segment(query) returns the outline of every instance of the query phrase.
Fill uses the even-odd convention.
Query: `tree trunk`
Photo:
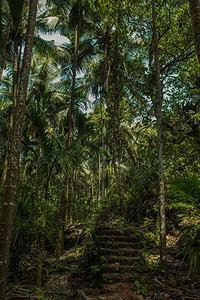
[[[114,207],[113,198],[113,170],[112,163],[111,161],[110,170],[111,168],[110,175],[110,179],[111,177],[110,184],[110,211],[112,211]]]
[[[75,30],[75,38],[74,42],[75,46],[74,51],[74,61],[72,75],[72,84],[71,91],[70,104],[68,120],[68,130],[67,143],[67,147],[70,147],[71,140],[72,122],[73,115],[74,111],[75,85],[77,69],[78,53],[80,37],[81,23],[81,16],[80,16],[78,24]],[[68,201],[69,178],[68,174],[67,173],[65,176],[63,190],[63,195],[65,195],[62,202],[61,207],[61,221],[64,222],[66,221],[66,209]],[[61,225],[61,230],[62,240],[60,245],[59,246],[59,252],[63,250],[64,242],[64,224]],[[65,185],[66,187],[66,192],[65,189]],[[58,259],[59,261],[59,257],[58,255]]]
[[[198,58],[199,63],[200,65],[200,0],[189,0],[190,9],[192,22],[193,29],[194,35],[195,45]]]
[[[39,245],[39,252],[38,261],[37,272],[36,287],[41,288],[42,284],[42,277],[43,261],[43,251],[44,253],[43,246],[41,245]]]
[[[102,99],[100,104],[101,116],[101,137],[102,153],[102,167],[101,184],[101,198],[103,202],[105,198],[105,188],[104,175],[105,163],[104,146],[105,146],[104,143],[104,135],[103,128],[104,130],[103,114],[103,106]]]
[[[62,223],[60,231],[60,239],[58,248],[57,261],[59,262],[61,253],[64,249],[64,224],[66,223],[67,215],[67,210],[68,200],[69,190],[68,192],[69,186],[69,178],[68,174],[65,174],[64,177],[62,193],[61,205],[60,210],[60,219]]]
[[[5,186],[4,199],[3,209],[1,221],[0,236],[0,300],[5,299],[5,290],[7,279],[8,268],[10,247],[12,230],[16,189],[19,170],[21,143],[23,127],[24,115],[26,104],[26,100],[28,85],[31,61],[32,49],[36,17],[38,0],[31,0],[29,8],[29,15],[23,61],[22,67],[20,84],[19,89],[19,95],[17,99],[16,110],[15,108],[12,127],[10,132],[9,147],[6,165],[4,186]]]
[[[93,207],[94,207],[94,187],[93,178],[93,174],[91,174],[91,195]]]
[[[108,29],[105,33],[104,46],[104,53],[103,72],[103,85],[105,97],[105,99],[107,107],[109,106],[109,77],[110,71],[109,52],[109,33]],[[105,198],[105,187],[104,174],[105,166],[104,143],[104,135],[103,130],[104,126],[103,117],[103,107],[102,94],[102,90],[101,92],[100,106],[101,120],[101,138],[102,152],[101,157],[102,155],[102,165],[101,192],[101,197],[103,202]]]
[[[110,64],[109,59],[109,34],[107,31],[106,34],[104,42],[104,55],[103,72],[103,82],[105,97],[107,107],[109,107],[109,78],[111,62]]]
[[[121,216],[125,215],[124,214],[124,201],[122,195],[122,180],[121,171],[122,145],[120,125],[121,125],[121,115],[120,102],[122,98],[122,90],[123,88],[121,84],[120,75],[121,60],[120,53],[120,33],[119,33],[121,22],[121,10],[119,5],[117,9],[116,26],[116,31],[114,41],[115,44],[114,47],[113,74],[113,88],[112,86],[114,96],[113,103],[113,112],[112,110],[113,118],[113,137],[114,141],[113,142],[114,152],[116,148],[116,152],[115,163],[117,158],[117,162],[118,168],[116,167],[115,171],[116,175],[118,171],[117,181],[118,180],[119,193],[120,213]]]
[[[98,206],[100,207],[101,192],[101,156],[99,152],[98,157]]]
[[[76,76],[77,70],[78,54],[80,37],[81,23],[81,17],[80,15],[79,22],[75,31],[75,39],[74,44],[75,42],[74,55],[74,60],[73,69],[72,82],[71,95],[69,112],[68,123],[68,136],[67,145],[69,148],[70,144],[71,135],[72,127],[72,121],[74,109],[74,105],[75,87]]]
[[[18,39],[16,38],[14,42],[14,49],[13,66],[13,87],[12,85],[13,91],[13,104],[14,108],[16,107],[17,99],[18,83]]]
[[[152,0],[152,10],[153,30],[154,52],[156,72],[156,92],[157,116],[156,114],[157,120],[157,129],[158,151],[158,158],[159,164],[158,168],[159,176],[159,205],[160,227],[160,258],[162,266],[165,270],[166,266],[166,231],[165,208],[165,198],[164,179],[163,156],[163,152],[162,129],[162,100],[161,81],[160,76],[159,53],[158,46],[157,31],[156,10],[155,6],[155,2],[156,1]]]
[[[49,186],[51,175],[51,171],[52,173],[53,165],[52,168],[50,168],[46,183],[45,192],[44,202],[46,206],[45,209],[43,209],[44,218],[42,224],[41,232],[40,232],[38,245],[39,251],[38,259],[37,276],[36,283],[36,287],[41,288],[42,284],[42,280],[43,262],[43,255],[45,247],[45,243],[44,230],[46,225],[46,221],[48,217],[48,206],[47,206],[49,194]]]

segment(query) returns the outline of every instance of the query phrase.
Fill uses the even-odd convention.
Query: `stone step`
[[[103,272],[108,273],[106,272],[116,273],[121,272],[121,273],[125,272],[123,273],[128,273],[135,270],[135,267],[134,266],[126,265],[121,265],[120,263],[117,263],[113,264],[109,264],[104,267]]]
[[[100,248],[100,254],[103,255],[113,255],[121,257],[123,257],[125,254],[126,256],[131,255],[129,256],[137,255],[139,253],[138,249],[132,249],[122,248],[118,249],[108,248]]]
[[[133,265],[130,265],[115,263],[112,264],[109,264],[104,267],[103,272],[108,273],[108,272],[115,273],[129,273],[134,271],[137,272],[142,273],[150,271],[147,265],[141,265],[137,264]]]
[[[134,285],[130,285],[130,283],[122,282],[124,283],[118,282],[114,282],[116,283],[105,283],[103,284],[101,289],[102,293],[104,293],[108,292],[112,294],[113,294],[119,291],[120,292],[125,289],[126,290],[131,289],[131,294],[134,292],[132,291],[136,289]]]
[[[134,282],[134,280],[138,280],[140,279],[140,275],[136,273],[129,274],[113,273],[103,273],[102,275],[102,279],[106,282],[111,282],[109,281],[118,282]]]
[[[117,249],[121,248],[138,249],[139,247],[140,246],[136,243],[135,243],[128,241],[129,242],[125,241],[115,241],[108,239],[110,240],[104,241],[103,241],[99,243],[101,247],[108,248],[113,248]]]
[[[128,235],[128,231],[125,232],[124,230],[110,229],[98,229],[95,233],[96,235],[100,235],[100,236],[104,235],[109,236],[114,236],[112,235],[116,236],[123,235],[121,236]]]
[[[125,263],[129,265],[131,265],[140,261],[141,261],[141,258],[139,257],[122,256],[118,256],[110,255],[105,257],[107,258],[107,259],[109,263],[114,263],[118,262],[121,263]]]
[[[112,235],[108,237],[107,235],[101,235],[97,237],[98,241],[106,241],[112,239],[110,240],[118,241],[133,242],[135,242],[135,239],[133,237],[124,235]]]

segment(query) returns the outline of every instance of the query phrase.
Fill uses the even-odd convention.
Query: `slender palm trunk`
[[[99,152],[98,157],[98,206],[100,206],[101,192],[101,156]]]
[[[16,38],[14,42],[14,49],[13,66],[13,87],[12,85],[13,89],[13,106],[16,107],[17,99],[18,83],[18,39]]]
[[[108,108],[109,106],[109,81],[110,69],[110,65],[111,65],[109,61],[109,37],[107,32],[104,42],[104,55],[103,72],[103,81],[105,96],[106,104]]]
[[[108,108],[109,105],[109,76],[110,72],[109,53],[109,32],[107,32],[105,37],[104,44],[104,54],[103,73],[103,84],[105,96],[106,104]],[[102,155],[102,162],[101,189],[101,193],[99,190],[99,200],[100,198],[100,192],[102,201],[104,201],[105,197],[105,184],[104,177],[105,163],[104,146],[105,148],[104,141],[104,133],[103,131],[104,127],[103,116],[103,112],[102,93],[101,96],[100,106],[101,120],[101,135]],[[100,171],[100,165],[99,167],[99,173]]]
[[[42,284],[42,279],[43,261],[43,255],[45,248],[45,242],[44,231],[46,224],[46,223],[48,216],[48,206],[49,190],[50,180],[53,169],[53,164],[52,167],[50,167],[47,178],[45,190],[44,201],[45,205],[46,205],[44,210],[43,211],[44,216],[41,231],[38,240],[38,247],[39,251],[38,260],[37,274],[36,285],[38,288],[41,288]]]
[[[110,181],[110,211],[112,211],[114,207],[113,200],[113,171],[112,162],[110,168],[111,168],[110,175],[111,180]]]
[[[94,187],[93,174],[91,174],[91,194],[93,209],[94,207]]]
[[[3,210],[2,214],[0,232],[0,300],[5,300],[5,290],[7,279],[8,268],[10,247],[12,230],[16,189],[19,170],[21,143],[23,127],[24,115],[26,104],[26,100],[28,85],[31,61],[33,41],[36,17],[38,0],[31,0],[29,8],[29,16],[27,30],[26,42],[24,52],[23,62],[21,75],[21,79],[19,89],[19,94],[14,114],[12,127],[10,133],[9,148],[6,165],[4,186],[5,186]]]
[[[67,143],[67,147],[70,147],[72,130],[72,122],[74,110],[75,90],[75,85],[77,69],[78,55],[80,37],[81,25],[81,16],[80,16],[78,24],[76,27],[75,32],[75,37],[74,44],[75,42],[74,55],[74,61],[72,73],[72,84],[71,91],[70,104],[68,120],[68,130]],[[69,180],[69,176],[66,172],[64,180],[63,192],[64,198],[62,198],[61,211],[61,220],[63,223],[62,227],[61,225],[61,230],[62,240],[60,243],[59,247],[60,251],[59,252],[63,250],[64,242],[64,223],[66,220],[66,209],[68,201]],[[58,255],[58,259],[59,261],[59,257]]]
[[[120,8],[118,8],[116,24],[116,30],[114,44],[115,42],[114,49],[114,56],[115,58],[113,64],[113,71],[114,97],[113,101],[114,103],[113,107],[114,109],[112,113],[113,113],[113,132],[114,144],[114,148],[116,148],[116,156],[117,160],[118,168],[116,168],[116,174],[118,171],[118,181],[119,193],[120,211],[120,215],[123,216],[124,212],[124,201],[122,195],[122,184],[121,163],[121,159],[122,153],[121,146],[122,148],[121,135],[120,125],[121,123],[121,119],[120,102],[121,98],[122,88],[120,80],[120,59],[121,61],[120,55],[119,40],[120,42],[119,30],[121,22],[121,13]]]
[[[192,22],[193,29],[194,35],[195,45],[198,58],[199,63],[200,65],[200,0],[189,0],[190,10]]]
[[[43,261],[43,256],[44,248],[41,244],[40,242],[39,247],[39,252],[38,261],[37,272],[36,287],[41,288],[42,284],[42,277]]]
[[[165,198],[164,177],[163,156],[163,152],[162,129],[162,95],[160,75],[159,56],[158,44],[157,33],[157,28],[156,13],[155,2],[156,1],[152,0],[152,12],[153,26],[154,48],[154,52],[156,72],[156,81],[157,93],[156,97],[157,107],[157,129],[158,151],[158,158],[159,164],[158,168],[159,176],[159,198],[160,226],[160,258],[163,268],[166,268],[166,231],[165,208]]]
[[[62,194],[60,212],[60,219],[62,223],[60,230],[60,239],[58,247],[57,260],[57,262],[59,262],[61,253],[64,249],[64,227],[66,222],[67,216],[67,209],[69,194],[69,179],[68,174],[65,174],[64,177],[62,188]]]
[[[103,128],[104,130],[103,114],[103,105],[102,100],[100,104],[101,118],[101,137],[102,153],[102,167],[101,184],[101,198],[103,202],[105,198],[105,188],[104,175],[105,163],[104,146],[105,146],[104,143],[104,135]]]
[[[72,82],[71,95],[69,112],[68,127],[68,138],[67,142],[68,148],[70,145],[71,134],[72,128],[72,121],[74,109],[75,91],[75,85],[77,69],[78,56],[79,44],[80,39],[81,21],[81,17],[80,15],[79,22],[75,31],[75,41],[74,56],[73,73],[72,78]]]

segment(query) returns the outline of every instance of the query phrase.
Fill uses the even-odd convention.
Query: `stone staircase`
[[[128,230],[120,228],[115,228],[103,226],[96,231],[96,239],[98,243],[100,250],[100,256],[105,258],[107,260],[107,264],[104,268],[102,272],[102,281],[104,284],[123,283],[134,283],[135,280],[139,280],[141,276],[140,275],[141,272],[145,272],[147,269],[142,260],[139,252],[140,246]]]

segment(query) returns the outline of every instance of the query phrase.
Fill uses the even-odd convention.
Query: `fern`
[[[181,211],[182,216],[177,220],[180,221],[186,218],[191,220],[191,225],[182,226],[179,234],[187,233],[191,236],[191,240],[186,248],[186,252],[185,256],[189,252],[190,265],[190,269],[191,273],[197,276],[197,279],[199,279],[200,271],[200,237],[199,239],[200,226],[199,222],[196,221],[200,219],[200,180],[193,174],[189,173],[188,175],[184,177],[184,180],[179,180],[171,182],[171,193],[176,199],[170,203],[177,206],[177,204],[181,205],[181,210],[177,211],[179,212]]]

